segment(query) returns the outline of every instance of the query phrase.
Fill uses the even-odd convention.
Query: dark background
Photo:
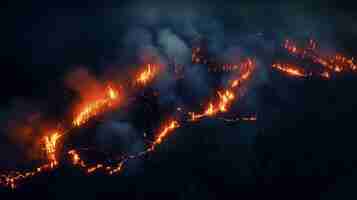
[[[230,198],[245,199],[249,198],[308,199],[355,199],[356,172],[355,127],[355,114],[357,113],[356,76],[348,75],[329,81],[317,80],[296,80],[268,70],[269,81],[256,88],[258,120],[256,124],[227,124],[220,121],[208,120],[182,128],[159,149],[158,153],[146,158],[139,171],[115,177],[101,175],[85,176],[73,169],[64,167],[49,174],[42,175],[31,180],[13,192],[1,188],[2,196],[5,200],[9,196],[46,199],[170,199],[215,199]],[[119,21],[113,24],[108,8],[120,8],[133,2],[118,2],[80,1],[10,1],[3,8],[1,20],[2,24],[0,36],[1,96],[0,103],[4,118],[16,99],[32,102],[40,102],[49,113],[61,113],[70,97],[63,84],[63,78],[75,65],[84,65],[98,75],[104,71],[99,65],[115,59],[118,46],[115,39],[125,31],[125,22]],[[284,5],[300,14],[305,12],[307,16],[323,16],[322,24],[328,23],[330,34],[320,36],[324,41],[333,41],[333,45],[352,55],[357,55],[357,49],[355,45],[357,40],[356,15],[355,4],[339,1],[280,1],[201,2],[186,4],[199,9],[200,5],[207,5],[214,9],[213,15],[222,22],[225,29],[238,28],[244,32],[262,32],[269,37],[274,37],[286,29],[285,35],[290,35],[294,21],[289,26],[273,8]],[[160,7],[163,2],[151,2]],[[249,136],[248,131],[253,133],[254,137]]]

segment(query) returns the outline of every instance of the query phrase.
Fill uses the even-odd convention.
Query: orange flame
[[[319,75],[321,75],[321,77],[328,79],[329,79],[331,75],[330,74],[330,73],[326,71],[324,72],[323,72]]]
[[[227,106],[233,99],[234,101],[234,96],[233,92],[232,92],[228,90],[227,89],[224,93],[218,92],[219,98],[220,98],[219,105],[219,111],[222,112],[226,112],[227,110]]]
[[[316,42],[312,40],[309,41],[309,44],[307,48],[300,48],[293,42],[289,40],[286,40],[283,46],[290,54],[298,56],[304,58],[308,58],[312,60],[312,62],[319,64],[325,68],[332,71],[332,72],[339,73],[343,72],[352,71],[354,72],[357,71],[357,65],[355,62],[353,56],[352,58],[348,58],[338,53],[332,56],[330,56],[322,55],[322,53],[318,51]],[[327,73],[322,73],[321,76],[325,78],[329,78],[330,74],[327,75]]]
[[[250,58],[248,58],[246,62],[244,64],[246,70],[244,71],[243,72],[237,79],[233,79],[231,85],[230,84],[231,89],[233,89],[239,86],[240,86],[241,83],[249,79],[252,74],[252,73],[255,68],[255,61]]]
[[[164,126],[163,130],[159,133],[157,137],[152,144],[148,150],[149,151],[153,151],[156,147],[157,145],[161,144],[164,138],[167,137],[168,134],[179,127],[180,127],[179,121],[173,120],[169,122],[168,125]]]
[[[234,100],[235,96],[232,90],[236,88],[246,81],[250,78],[255,68],[255,63],[252,59],[248,58],[246,62],[242,65],[245,67],[245,71],[242,71],[242,74],[237,78],[232,80],[231,85],[230,83],[229,89],[227,89],[223,91],[219,91],[217,92],[218,96],[218,99],[214,102],[209,102],[208,106],[204,112],[202,113],[189,112],[191,122],[192,121],[196,121],[196,120],[204,117],[216,115],[218,113],[223,113],[228,111],[228,108]]]
[[[193,121],[202,118],[206,116],[212,116],[218,113],[223,113],[228,111],[228,107],[232,102],[235,98],[235,96],[232,91],[228,90],[226,90],[222,92],[218,91],[217,93],[218,95],[218,99],[217,103],[213,103],[211,102],[209,103],[207,108],[206,109],[203,113],[199,114],[192,112],[189,113],[190,117],[191,116],[190,120]]]
[[[108,170],[109,170],[109,175],[111,175],[115,174],[119,172],[124,168],[122,168],[124,163],[125,162],[121,162],[117,165],[118,166],[113,169],[110,167],[105,168]]]
[[[155,65],[147,64],[146,69],[139,74],[136,80],[139,84],[144,85],[145,85],[155,77],[156,72],[155,67],[156,67]]]
[[[78,165],[84,168],[85,167],[86,167],[85,163],[84,162],[80,157],[79,153],[75,150],[70,150],[69,152],[68,150],[68,154],[71,156],[72,164],[74,165]]]
[[[51,166],[52,167],[53,167],[58,164],[56,156],[56,150],[58,139],[63,135],[59,134],[61,133],[55,132],[48,136],[45,136],[44,139],[45,148],[48,158],[49,162]]]
[[[133,159],[138,158],[154,150],[173,131],[181,126],[179,121],[175,120],[171,120],[164,126],[150,146],[144,151],[137,154],[128,156],[123,160],[114,165],[106,165],[99,163],[92,166],[87,166],[81,158],[79,154],[76,150],[71,150],[67,152],[71,159],[73,165],[81,167],[86,173],[91,174],[100,169],[107,173],[112,174],[120,172],[123,168],[124,163],[129,159]],[[44,137],[45,148],[49,162],[49,163],[36,168],[34,170],[25,172],[13,171],[6,174],[0,174],[0,184],[6,186],[13,188],[15,188],[18,181],[35,175],[45,171],[53,169],[58,163],[56,156],[58,149],[58,140],[64,135],[58,131],[56,131],[51,134]],[[118,92],[115,88],[108,86],[101,98],[96,98],[93,100],[83,103],[81,108],[72,121],[74,127],[78,127],[82,125],[92,118],[106,111],[117,103],[120,97]],[[194,120],[205,116],[211,116],[221,112],[227,112],[229,107],[234,99],[236,98],[232,90],[250,77],[254,68],[254,64],[252,60],[248,59],[245,65],[243,65],[246,71],[241,74],[239,78],[235,79],[228,89],[217,92],[217,99],[209,103],[207,109],[201,114],[191,113]],[[149,63],[146,70],[138,77],[137,81],[144,84],[153,79],[155,71]],[[246,120],[255,120],[255,118],[246,118]]]
[[[307,75],[303,70],[303,69],[291,64],[282,64],[276,63],[278,64],[273,64],[272,67],[287,74],[288,75],[299,77],[306,77]]]
[[[102,164],[98,164],[94,166],[87,169],[87,173],[90,174],[101,168],[103,168],[103,165]]]
[[[73,125],[77,127],[80,126],[88,121],[93,117],[98,115],[102,113],[107,109],[111,107],[112,107],[113,104],[117,103],[117,102],[119,98],[119,92],[110,86],[108,86],[106,92],[105,96],[102,98],[91,101],[85,104],[78,114],[74,117],[73,124]]]

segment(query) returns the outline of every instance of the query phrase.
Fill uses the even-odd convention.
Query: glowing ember
[[[248,80],[252,74],[255,68],[255,61],[250,58],[248,58],[244,65],[246,70],[244,71],[243,72],[237,79],[233,79],[231,85],[230,84],[231,89],[233,89],[240,86],[241,83]]]
[[[103,165],[102,164],[98,164],[94,166],[87,169],[87,173],[90,174],[94,172],[99,169],[103,168]]]
[[[241,120],[246,121],[256,121],[257,120],[256,116],[252,116],[250,117],[242,117]]]
[[[328,79],[329,79],[331,75],[330,74],[330,73],[326,71],[320,74],[321,76],[322,77]]]
[[[218,113],[223,113],[228,111],[228,108],[231,104],[235,98],[235,96],[232,90],[236,88],[249,79],[252,73],[255,68],[255,62],[251,59],[247,59],[247,61],[245,65],[245,71],[242,71],[241,75],[237,78],[233,79],[231,84],[230,85],[230,89],[227,89],[223,91],[218,91],[217,94],[217,100],[209,103],[208,106],[204,112],[202,113],[189,112],[190,117],[190,121],[195,121],[201,118],[215,115]]]
[[[118,166],[113,169],[109,168],[111,167],[105,169],[109,170],[109,174],[112,175],[120,172],[122,169],[124,162],[121,162],[117,165]]]
[[[202,118],[206,116],[212,116],[220,112],[222,113],[227,111],[229,109],[227,108],[234,99],[235,98],[234,93],[229,90],[227,90],[223,92],[217,92],[218,96],[218,100],[217,103],[209,103],[208,106],[205,111],[201,114],[197,114],[193,112],[188,113],[191,117],[190,121],[194,121],[198,119]]]
[[[83,160],[81,160],[80,156],[76,150],[71,150],[67,152],[69,153],[68,154],[71,156],[72,164],[74,165],[78,165],[82,167],[86,167],[86,166]]]

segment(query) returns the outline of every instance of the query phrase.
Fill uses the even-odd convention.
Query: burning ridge
[[[76,149],[71,149],[64,154],[68,157],[72,165],[81,169],[87,174],[92,174],[98,171],[104,172],[109,175],[120,173],[128,160],[138,159],[146,155],[155,151],[159,145],[177,129],[188,123],[192,123],[207,117],[214,117],[228,122],[245,121],[256,121],[256,116],[243,117],[232,119],[227,119],[219,115],[228,112],[234,102],[245,94],[241,90],[246,82],[250,80],[256,67],[256,60],[248,58],[237,64],[222,64],[207,59],[201,48],[194,48],[192,52],[192,63],[207,65],[209,71],[225,71],[239,71],[238,75],[229,81],[228,86],[222,89],[218,89],[205,106],[198,111],[183,111],[180,107],[176,109],[183,114],[183,117],[174,117],[167,119],[157,131],[153,141],[147,145],[145,150],[135,154],[129,155],[123,155],[113,163],[104,162],[89,164],[81,157],[80,152]],[[20,171],[11,171],[0,174],[0,185],[14,189],[23,180],[34,176],[40,173],[53,170],[59,166],[59,160],[57,155],[59,150],[59,144],[63,145],[61,140],[75,128],[80,128],[92,119],[98,116],[116,109],[122,105],[125,94],[120,85],[112,84],[107,83],[100,91],[96,91],[96,96],[82,100],[74,110],[71,122],[51,131],[45,133],[41,141],[46,156],[47,163],[32,170]],[[289,76],[306,78],[314,76],[329,80],[334,75],[351,72],[357,72],[357,65],[352,58],[348,58],[340,54],[329,56],[324,54],[319,50],[315,41],[309,40],[307,47],[298,47],[295,43],[290,40],[286,40],[282,47],[291,55],[302,59],[306,59],[311,61],[315,64],[317,69],[307,69],[291,63],[279,62],[272,63],[272,68]],[[135,87],[141,89],[153,82],[161,71],[160,66],[156,64],[147,64],[135,74],[131,87]],[[178,78],[182,77],[183,66],[175,65],[175,73]]]
[[[291,40],[286,40],[282,46],[289,54],[303,60],[308,60],[317,65],[315,69],[304,69],[303,67],[290,63],[283,63],[279,62],[272,64],[273,68],[286,74],[286,75],[298,77],[312,77],[310,76],[320,77],[324,79],[329,79],[333,76],[344,74],[352,72],[357,72],[357,63],[355,62],[353,57],[349,58],[339,53],[333,55],[329,55],[325,54],[319,49],[316,41],[310,39],[306,47],[299,47],[296,43]]]
[[[0,185],[14,189],[23,180],[35,176],[40,173],[56,169],[59,165],[58,153],[59,149],[59,144],[63,145],[61,141],[65,135],[70,133],[72,129],[84,126],[87,122],[96,117],[117,108],[121,105],[124,94],[119,85],[110,84],[106,84],[105,89],[100,91],[100,95],[96,94],[94,98],[84,99],[79,103],[74,112],[72,121],[67,125],[63,125],[59,128],[50,131],[45,133],[41,143],[47,156],[47,163],[32,170],[20,171],[11,171],[0,174]],[[234,94],[234,90],[240,87],[246,81],[250,78],[255,67],[255,62],[251,59],[247,59],[249,64],[243,64],[238,66],[243,66],[239,77],[232,80],[228,88],[218,91],[216,95],[208,105],[206,110],[201,113],[187,112],[185,114],[186,118],[180,119],[172,118],[162,125],[153,141],[149,144],[145,150],[133,155],[124,155],[115,163],[105,163],[87,164],[81,157],[79,152],[75,149],[68,150],[66,154],[70,160],[72,165],[80,168],[88,174],[101,170],[109,175],[115,174],[121,172],[125,163],[129,160],[139,158],[151,152],[154,152],[157,146],[161,144],[172,132],[183,125],[183,123],[196,121],[205,117],[210,117],[222,113],[227,112],[234,100],[237,100],[238,96]],[[154,64],[147,64],[135,76],[133,85],[141,87],[145,86],[152,82],[160,71],[158,65]],[[256,120],[255,116],[245,118],[235,119],[235,121],[249,121]]]

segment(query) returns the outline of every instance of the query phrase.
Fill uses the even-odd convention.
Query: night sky
[[[288,56],[280,47],[285,38],[291,38],[300,41],[312,38],[320,42],[325,49],[341,52],[350,56],[357,56],[357,18],[356,5],[341,1],[198,1],[194,3],[182,1],[169,3],[164,1],[76,1],[10,1],[3,8],[1,20],[0,45],[1,86],[0,113],[0,169],[22,168],[36,165],[38,161],[28,152],[30,142],[21,140],[8,129],[9,121],[18,120],[29,113],[40,112],[43,119],[60,120],[64,118],[77,93],[65,84],[69,74],[79,68],[84,68],[97,77],[106,77],[113,71],[120,77],[126,77],[120,72],[130,69],[140,62],[142,52],[149,52],[164,60],[174,55],[178,62],[187,67],[185,78],[179,83],[172,81],[171,75],[164,76],[136,98],[133,105],[123,110],[114,111],[91,123],[66,140],[72,145],[96,147],[99,152],[92,152],[94,158],[99,160],[105,157],[102,152],[115,153],[142,151],[144,141],[141,134],[156,128],[165,117],[178,105],[194,107],[208,97],[216,86],[223,83],[230,76],[208,73],[203,66],[190,64],[190,41],[197,36],[206,37],[211,54],[230,60],[234,54],[255,57],[258,62],[258,67],[243,98],[234,104],[229,115],[240,114],[256,114],[257,122],[229,123],[211,118],[187,125],[177,130],[158,148],[157,152],[137,161],[129,162],[122,175],[108,176],[100,173],[90,176],[85,175],[75,168],[65,165],[54,171],[40,175],[28,180],[14,191],[0,187],[0,198],[7,199],[18,197],[40,199],[225,199],[356,199],[357,169],[355,122],[357,111],[357,74],[348,74],[326,81],[318,78],[304,79],[289,77],[271,69],[271,63],[279,59],[295,60]],[[159,90],[160,96],[145,96],[152,90]]]

